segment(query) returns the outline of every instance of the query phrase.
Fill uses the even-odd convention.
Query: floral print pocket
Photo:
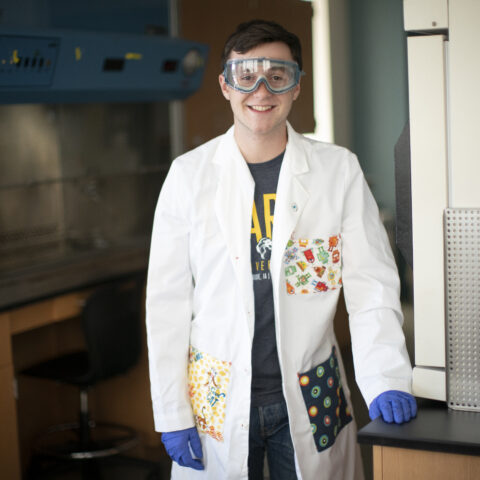
[[[334,290],[342,286],[341,270],[341,237],[339,234],[331,236],[327,239],[316,238],[314,239],[290,239],[287,245],[284,256],[284,263],[287,293],[290,294],[306,294],[324,292],[330,290]]]
[[[335,347],[333,347],[331,354],[327,360],[309,371],[298,374],[301,389],[311,424],[312,432],[317,450],[321,452],[327,449],[333,445],[337,436],[344,426],[353,420],[350,411],[347,405],[341,382],[339,367]]]
[[[196,425],[199,431],[206,434],[219,441],[223,441],[223,428],[225,416],[226,400],[227,390],[230,379],[230,374],[231,362],[222,361],[191,346],[190,349],[188,373],[189,395],[190,397]]]

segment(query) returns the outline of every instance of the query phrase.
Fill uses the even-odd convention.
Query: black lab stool
[[[102,478],[94,472],[99,463],[94,460],[115,456],[137,445],[138,437],[134,430],[128,427],[115,424],[97,422],[91,418],[88,402],[88,391],[99,382],[125,373],[138,362],[142,344],[141,332],[143,293],[145,277],[142,273],[130,279],[110,284],[97,288],[86,301],[82,311],[82,328],[85,339],[86,350],[65,354],[32,366],[20,373],[30,376],[56,381],[78,387],[80,404],[78,421],[53,426],[38,439],[34,447],[37,458],[50,459],[49,465],[68,462],[82,463],[83,478]],[[33,478],[51,478],[40,475],[35,467]]]

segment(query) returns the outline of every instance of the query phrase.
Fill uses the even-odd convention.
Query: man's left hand
[[[382,393],[375,398],[370,405],[369,410],[369,417],[373,420],[380,416],[385,422],[401,424],[409,421],[417,416],[417,406],[415,398],[411,394],[404,392],[395,390],[391,390]]]

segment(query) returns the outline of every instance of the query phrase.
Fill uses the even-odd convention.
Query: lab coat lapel
[[[300,141],[299,134],[297,134],[288,123],[288,142],[278,183],[275,207],[275,212],[272,243],[271,265],[270,266],[274,291],[278,293],[278,288],[280,277],[283,255],[288,241],[292,235],[301,216],[303,210],[309,198],[309,194],[301,182],[301,175],[307,174],[309,170],[307,155]]]
[[[215,212],[231,258],[237,280],[244,298],[246,311],[253,312],[254,306],[250,251],[251,221],[254,193],[254,182],[247,165],[240,152],[234,139],[232,127],[224,136],[212,160],[217,166],[219,174],[215,202]],[[250,333],[253,339],[253,315],[249,315],[251,320],[249,324]]]

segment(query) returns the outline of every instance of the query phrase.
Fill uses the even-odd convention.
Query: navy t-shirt
[[[252,406],[261,406],[279,402],[283,399],[282,382],[276,343],[272,284],[270,272],[270,261],[272,242],[272,235],[277,184],[284,153],[267,162],[248,165],[255,183],[254,203],[252,215],[251,244],[251,256],[255,309],[255,325],[252,352],[252,375],[251,398]]]

